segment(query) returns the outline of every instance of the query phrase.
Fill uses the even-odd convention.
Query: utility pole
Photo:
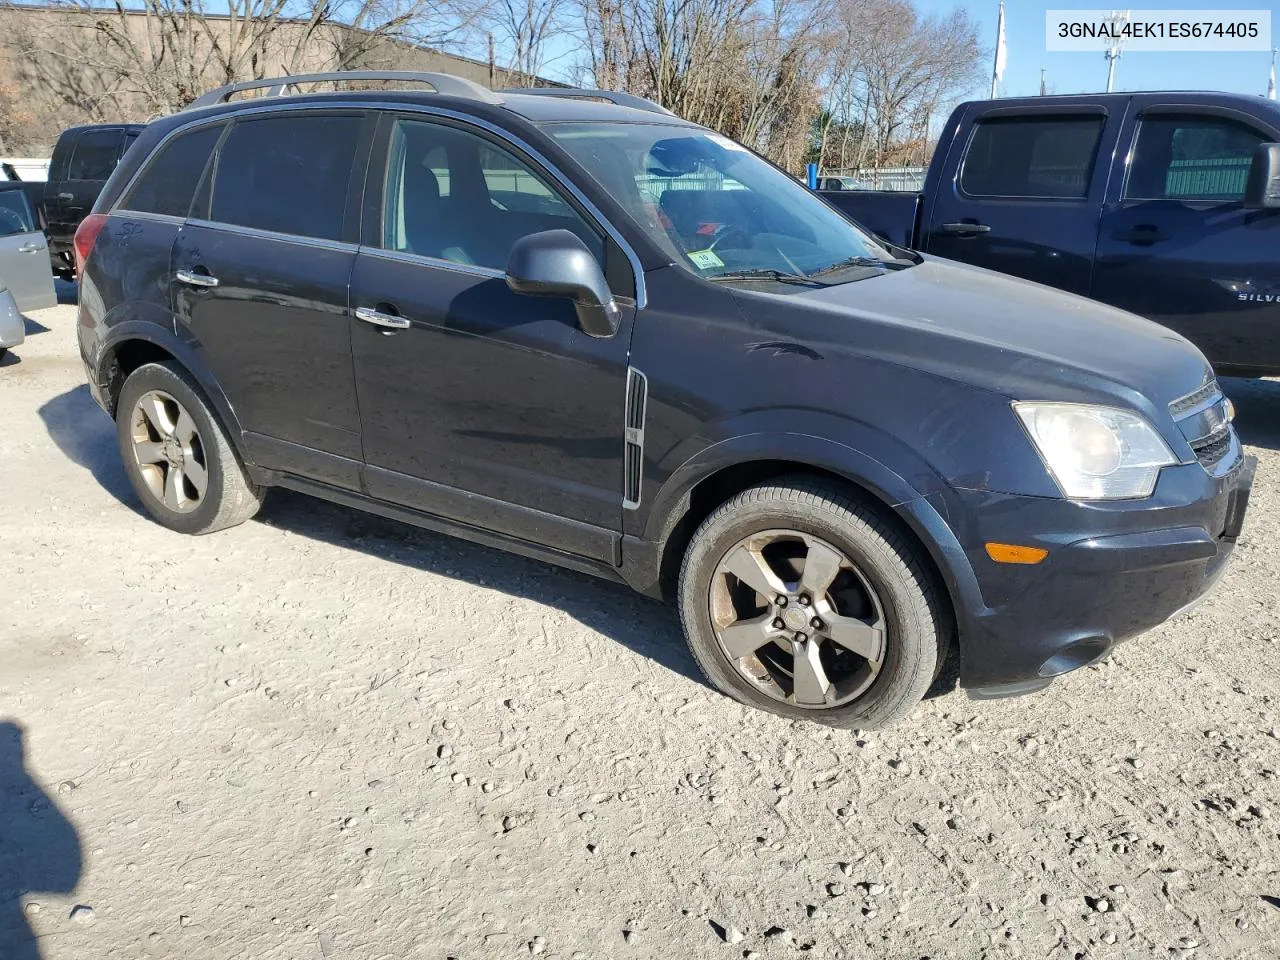
[[[1000,0],[998,20],[997,39],[994,58],[990,97],[993,99],[997,98],[999,84],[1003,77],[1006,60],[1005,19],[1005,7],[1004,0]]]
[[[1130,21],[1131,15],[1130,11],[1118,12],[1113,9],[1103,21],[1108,25],[1110,36],[1105,54],[1108,64],[1106,92],[1109,93],[1113,91],[1116,64],[1122,52],[1123,38],[1121,32]]]

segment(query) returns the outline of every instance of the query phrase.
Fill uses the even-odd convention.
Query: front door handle
[[[41,248],[39,244],[35,242],[27,242],[17,248],[17,252],[22,253],[34,254],[39,252]]]
[[[61,201],[69,201],[74,200],[74,194],[69,192],[64,192],[57,194],[57,199]]]
[[[990,232],[991,226],[976,222],[961,222],[955,222],[945,223],[941,225],[941,230],[946,233],[960,235],[975,235]]]
[[[354,313],[357,319],[377,326],[394,330],[405,329],[411,327],[411,321],[405,317],[369,308],[357,308]]]
[[[1157,226],[1150,224],[1140,224],[1127,231],[1115,231],[1112,239],[1137,245],[1148,245],[1168,239],[1167,235],[1159,230]]]
[[[180,282],[192,286],[204,288],[213,288],[218,286],[219,282],[217,278],[204,272],[196,272],[188,270],[178,270],[175,274],[175,278]]]

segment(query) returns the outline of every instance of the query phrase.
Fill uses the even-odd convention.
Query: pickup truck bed
[[[823,197],[862,225],[896,243],[942,257],[968,262],[1084,295],[1153,319],[1194,341],[1221,372],[1240,375],[1280,375],[1280,211],[1246,203],[1246,188],[1263,144],[1280,142],[1280,105],[1258,97],[1208,92],[1162,92],[975,101],[958,106],[944,128],[920,194],[824,190]]]

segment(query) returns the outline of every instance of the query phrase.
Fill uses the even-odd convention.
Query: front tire
[[[949,642],[948,618],[922,550],[873,509],[835,484],[796,477],[748,489],[719,507],[696,531],[683,561],[679,588],[680,613],[692,655],[714,687],[745,704],[786,716],[841,727],[869,729],[888,725],[908,714],[924,696],[943,661]]]
[[[223,429],[201,393],[180,367],[169,363],[149,363],[137,368],[124,383],[116,407],[117,440],[124,466],[135,491],[148,513],[165,527],[187,534],[205,534],[242,523],[258,512],[264,492],[248,478]]]

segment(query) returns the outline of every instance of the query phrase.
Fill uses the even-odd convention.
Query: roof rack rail
[[[439,94],[478,100],[494,104],[501,103],[501,99],[492,91],[470,80],[448,74],[433,72],[370,70],[350,70],[288,76],[270,79],[243,81],[221,87],[204,94],[194,101],[188,109],[199,108],[227,102],[236,94],[247,90],[266,89],[268,97],[280,96],[301,84],[346,81],[390,81],[429,84]]]
[[[522,95],[531,95],[583,99],[599,99],[621,106],[675,117],[673,112],[651,100],[634,95],[621,92],[595,89],[554,87],[537,87],[535,88],[516,88],[506,89],[498,92]]]

